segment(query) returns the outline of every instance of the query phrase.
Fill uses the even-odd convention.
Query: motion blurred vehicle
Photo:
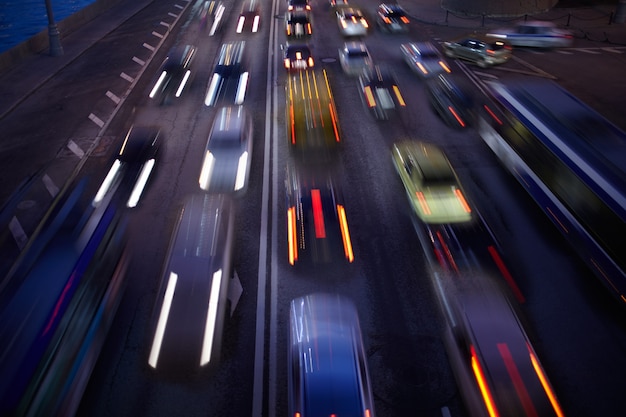
[[[396,110],[406,106],[406,104],[401,93],[395,76],[389,67],[385,66],[376,65],[372,71],[364,71],[359,78],[359,83],[361,90],[363,100],[366,106],[372,113],[376,119],[384,120],[389,119],[390,115]]]
[[[312,69],[315,64],[310,47],[308,45],[301,43],[292,43],[286,45],[283,49],[283,62],[284,66],[287,71],[298,71]]]
[[[205,194],[191,195],[185,202],[171,240],[153,314],[150,351],[148,359],[149,366],[157,371],[169,374],[186,374],[199,372],[218,363],[221,355],[222,338],[227,302],[229,280],[231,276],[234,239],[234,208],[228,196],[221,194]]]
[[[285,13],[285,25],[286,35],[288,39],[298,39],[311,37],[312,33],[311,13],[304,10],[298,10],[296,11],[289,11]]]
[[[448,41],[443,43],[445,55],[451,58],[457,58],[476,63],[479,67],[483,68],[507,62],[512,57],[512,48],[508,41],[492,37],[476,35],[478,36],[465,37],[454,41]]]
[[[413,210],[421,221],[427,224],[444,224],[468,222],[472,220],[472,211],[466,199],[457,176],[449,161],[441,149],[434,145],[418,141],[402,141],[394,144],[392,150],[392,159],[395,167],[401,179]]]
[[[356,308],[350,300],[334,294],[311,294],[292,300],[290,307],[290,329],[288,359],[288,380],[289,416],[348,416],[375,417],[372,392],[358,316]]]
[[[243,41],[236,41],[223,44],[218,55],[218,61],[215,67],[214,72],[210,80],[204,102],[206,106],[214,106],[221,102],[225,105],[240,105],[244,102],[249,79],[249,73],[246,69],[246,65],[244,53],[246,43]]]
[[[131,255],[127,250],[127,220],[125,210],[113,201],[110,194],[97,208],[84,203],[88,181],[84,178],[57,197],[38,232],[31,239],[31,243],[2,281],[3,290],[0,294],[0,364],[0,416],[73,416],[77,410],[125,290],[127,266]]]
[[[293,155],[301,161],[314,163],[327,162],[333,158],[342,141],[336,108],[326,71],[324,70],[320,72],[307,70],[288,75],[285,94],[286,98],[285,115],[288,146]]]
[[[343,48],[339,49],[339,58],[343,71],[350,76],[358,76],[367,71],[372,71],[374,66],[369,50],[363,42],[351,41],[344,44]]]
[[[310,5],[309,0],[287,0],[288,6],[288,11],[303,10],[309,11],[311,10],[311,6]]]
[[[514,46],[548,48],[568,47],[573,45],[574,38],[572,32],[567,30],[558,28],[553,22],[543,21],[525,21],[511,28],[505,28],[497,29],[486,35],[505,40],[510,44]]]
[[[258,31],[260,22],[260,0],[246,0],[243,4],[238,20],[236,31],[237,33],[241,33],[244,31],[250,31],[251,33],[255,33]]]
[[[348,0],[329,0],[329,3],[331,7],[342,7],[348,5]]]
[[[354,259],[354,255],[348,225],[343,196],[332,175],[326,167],[315,169],[300,167],[288,163],[286,176],[287,218],[288,258],[290,265],[301,264],[329,264],[344,260],[351,263]]]
[[[444,343],[456,378],[470,416],[547,416],[562,417],[564,414],[554,391],[534,349],[513,307],[497,286],[484,288],[487,277],[481,276],[483,283],[478,287],[458,289],[448,297],[449,312],[447,329],[444,335]],[[475,280],[479,277],[470,277]]]
[[[404,59],[408,66],[419,76],[424,79],[432,77],[442,73],[451,73],[450,68],[434,45],[430,42],[416,42],[412,43],[406,43],[401,45],[401,51]]]
[[[153,172],[159,153],[162,140],[162,135],[159,127],[132,126],[128,132],[116,157],[107,175],[101,185],[93,200],[93,205],[97,206],[103,201],[108,193],[116,192],[129,208],[136,207]]]
[[[360,8],[352,6],[346,7],[335,7],[336,11],[337,23],[341,34],[345,37],[363,36],[367,35],[369,25],[367,20]]]
[[[543,78],[524,78],[485,82],[487,97],[477,106],[478,116],[477,129],[481,137],[507,169],[519,182],[599,280],[623,306],[626,301],[626,151],[626,133],[591,107],[555,82]]]
[[[159,77],[151,91],[149,97],[156,100],[161,104],[167,104],[174,98],[180,97],[186,85],[190,82],[191,72],[191,66],[194,60],[197,48],[191,44],[172,48],[168,54],[161,67]]]
[[[253,134],[251,117],[243,106],[231,106],[218,109],[207,143],[199,180],[200,189],[214,193],[240,194],[246,191],[250,171],[251,157],[253,148],[252,143]]]
[[[378,6],[377,13],[377,24],[381,30],[392,33],[405,33],[409,31],[409,27],[410,21],[404,9],[400,5],[391,3],[389,4],[383,3]]]
[[[452,127],[459,128],[463,128],[471,126],[475,123],[474,99],[472,94],[464,82],[459,78],[455,78],[446,74],[442,74],[437,77],[431,79],[427,81],[426,88],[429,101],[432,107],[445,123]]]
[[[199,15],[201,28],[209,33],[209,36],[213,36],[218,33],[222,25],[224,16],[225,8],[223,2],[214,0],[203,2]]]

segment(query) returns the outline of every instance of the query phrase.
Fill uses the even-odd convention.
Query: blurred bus
[[[557,84],[548,80],[535,79],[525,81],[487,82],[492,100],[482,106],[479,121],[479,131],[482,138],[529,193],[608,289],[626,303],[626,134],[614,125]]]

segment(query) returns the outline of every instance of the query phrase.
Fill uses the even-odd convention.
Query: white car
[[[355,7],[349,7],[342,7],[336,9],[337,22],[341,33],[344,36],[366,36],[370,25],[360,9]]]
[[[230,106],[218,109],[207,143],[199,180],[200,189],[213,194],[223,193],[228,194],[243,194],[246,190],[250,171],[252,148],[252,124],[251,117],[245,110],[243,106]]]
[[[497,38],[504,39],[514,46],[537,47],[543,48],[564,47],[572,46],[573,42],[573,35],[570,31],[558,28],[554,23],[545,21],[527,21],[510,28],[498,29],[487,35]]]
[[[373,71],[373,61],[369,52],[365,44],[361,42],[354,42],[346,42],[343,48],[339,50],[339,57],[341,65],[345,73],[352,76],[359,76],[365,71]]]
[[[450,68],[442,56],[436,48],[431,42],[415,42],[413,43],[406,43],[401,45],[401,51],[405,61],[410,68],[418,75],[422,78],[429,78],[445,72],[450,74]]]

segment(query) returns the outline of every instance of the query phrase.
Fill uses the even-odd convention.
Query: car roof
[[[122,161],[135,162],[148,156],[151,151],[156,150],[159,145],[160,129],[156,127],[140,127],[132,126],[126,136],[119,153],[119,159]]]
[[[248,121],[248,116],[243,106],[227,106],[219,109],[215,117],[208,142],[209,147],[216,144],[239,143],[241,140],[241,136]]]

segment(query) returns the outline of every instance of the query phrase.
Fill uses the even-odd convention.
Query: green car
[[[442,224],[468,222],[472,220],[472,211],[465,197],[456,174],[442,150],[432,144],[416,141],[405,141],[394,144],[392,151],[393,163],[403,183],[413,209],[421,221],[428,224]]]

